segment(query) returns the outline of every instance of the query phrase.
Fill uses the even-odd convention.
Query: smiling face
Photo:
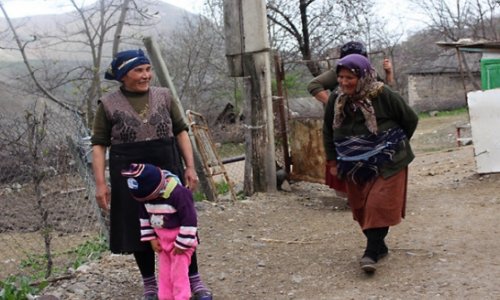
[[[147,92],[149,89],[150,80],[152,79],[152,72],[150,64],[144,64],[136,67],[130,70],[126,75],[122,77],[123,87],[124,85],[125,90],[132,92]]]
[[[347,94],[348,95],[353,95],[356,91],[357,86],[359,78],[351,71],[349,69],[345,68],[340,68],[340,69],[337,75],[337,79],[343,93]]]

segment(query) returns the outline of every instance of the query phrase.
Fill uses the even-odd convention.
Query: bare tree
[[[144,26],[144,19],[150,19],[154,13],[150,13],[132,0],[102,0],[96,1],[92,6],[79,6],[75,0],[69,0],[74,7],[77,17],[75,20],[75,26],[69,28],[65,31],[65,35],[60,37],[52,37],[56,40],[55,44],[63,43],[84,46],[80,48],[87,51],[91,54],[91,65],[84,70],[87,75],[85,77],[90,84],[84,84],[87,88],[84,94],[83,103],[86,109],[87,123],[92,125],[93,115],[93,110],[97,99],[102,96],[102,85],[101,81],[102,67],[102,59],[107,56],[103,53],[110,51],[106,47],[107,44],[112,43],[112,54],[118,51],[120,43],[124,40],[123,31],[124,26],[134,27],[135,26]]]
[[[389,58],[392,64],[395,84],[394,85],[395,89],[399,90],[401,89],[400,82],[402,72],[400,71],[398,63],[396,59],[396,53],[404,35],[404,31],[388,30],[387,22],[380,21],[369,26],[371,34],[369,40],[370,41],[369,45],[371,60],[376,63],[373,65],[382,65],[379,63],[382,59]]]
[[[448,40],[453,41],[457,41],[462,38],[491,39],[497,39],[499,23],[498,14],[500,10],[500,2],[493,0],[450,0],[446,1],[440,0],[412,0],[411,2],[425,15],[430,19],[426,23],[430,28],[438,31]]]
[[[363,16],[367,14],[373,3],[371,0],[363,1],[342,0],[332,1],[310,0],[270,0],[267,5],[271,29],[270,27],[272,46],[282,51],[294,55],[296,59],[301,59],[305,61],[308,69],[313,76],[319,75],[320,69],[318,62],[312,60],[326,54],[327,50],[337,43],[349,38],[356,37],[363,31],[365,25]]]
[[[18,35],[16,29],[3,6],[3,5],[0,1],[0,9],[4,16],[13,35],[15,41],[21,54],[24,63],[26,67],[31,78],[39,89],[51,100],[62,107],[71,111],[77,110],[69,104],[58,98],[42,85],[35,75],[35,71],[30,63],[25,50],[28,44],[36,40],[36,36],[33,37],[33,40],[24,42],[21,39]]]
[[[241,97],[237,97],[240,93],[235,91],[236,79],[228,77],[227,73],[224,43],[222,12],[222,0],[207,0],[203,15],[186,15],[180,30],[175,30],[169,38],[165,37],[159,39],[171,73],[177,88],[178,95],[185,108],[199,112],[207,116],[211,119],[218,108],[228,103],[233,103],[236,108],[240,106]]]
[[[499,14],[500,6],[500,1],[496,0],[487,0],[483,1],[479,0],[476,0],[475,5],[477,9],[476,13],[476,17],[470,25],[473,31],[473,36],[475,37],[488,39],[493,40],[497,40],[500,38],[499,34],[500,26],[500,18]]]
[[[113,45],[112,52],[113,56],[118,52],[119,46],[121,39],[121,37],[125,23],[127,12],[129,8],[130,2],[132,0],[124,0],[123,4],[122,5],[115,32],[113,41]]]
[[[32,29],[32,36],[37,37],[23,44],[13,24],[9,27],[16,38],[18,48],[22,55],[31,79],[36,85],[37,89],[50,99],[69,108],[79,110],[84,117],[88,126],[92,124],[94,111],[97,100],[102,95],[103,89],[101,78],[103,70],[102,62],[103,58],[109,57],[112,51],[117,51],[121,42],[131,42],[139,46],[143,37],[131,36],[133,29],[153,24],[152,18],[156,12],[151,12],[145,7],[152,2],[143,0],[140,5],[133,0],[99,0],[86,7],[74,0],[67,0],[75,8],[72,17],[64,16],[64,24],[53,24],[59,30],[42,32],[37,28]],[[34,61],[45,53],[48,54],[46,58],[39,60],[37,69],[32,67]],[[58,54],[72,63],[62,63],[58,58]],[[37,57],[29,57],[26,50],[36,53]],[[125,27],[129,36],[123,34]],[[7,20],[7,13],[2,9]],[[59,68],[54,68],[57,63]],[[60,99],[66,97],[65,101]]]
[[[500,27],[500,19],[498,15],[500,11],[500,2],[491,0],[451,0],[447,1],[437,0],[412,0],[412,3],[424,13],[430,19],[427,23],[430,29],[440,33],[442,39],[455,42],[466,38],[470,38],[478,40],[498,40],[498,30]],[[463,68],[469,80],[477,90],[480,88],[473,76],[466,59],[457,49],[459,63]]]

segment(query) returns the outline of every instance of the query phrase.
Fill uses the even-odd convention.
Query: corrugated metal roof
[[[446,41],[436,42],[436,45],[445,49],[445,51],[434,60],[426,62],[411,70],[408,74],[425,74],[448,73],[455,73],[460,72],[460,67],[456,49],[458,49],[465,59],[469,68],[473,72],[480,72],[480,60],[484,52],[493,53],[500,52],[500,41],[483,41],[485,40],[476,41],[469,39],[462,39],[455,42],[444,42]]]
[[[456,42],[439,42],[435,43],[440,47],[447,48],[457,48],[465,52],[500,52],[500,41],[475,41],[468,39],[463,39]]]
[[[456,50],[452,49],[449,49],[440,54],[436,59],[432,60],[428,60],[414,68],[408,73],[411,74],[425,74],[448,73],[460,73],[460,66]],[[465,59],[469,68],[473,72],[480,72],[480,65],[481,53],[460,53]]]

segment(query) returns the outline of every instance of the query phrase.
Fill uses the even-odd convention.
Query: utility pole
[[[243,77],[245,84],[245,126],[246,130],[245,139],[247,150],[246,154],[245,181],[251,180],[253,189],[251,192],[276,192],[276,169],[274,135],[274,126],[272,108],[270,50],[267,32],[266,0],[224,0],[224,16],[226,43],[226,53],[230,77]]]
[[[148,52],[152,64],[156,70],[156,74],[161,86],[169,88],[172,93],[173,97],[172,105],[176,105],[184,118],[187,121],[186,115],[178,96],[174,85],[165,62],[162,57],[160,49],[155,40],[151,37],[145,37],[143,40],[145,46]],[[212,189],[205,176],[202,160],[193,135],[191,130],[189,134],[190,139],[193,150],[194,161],[197,174],[203,175],[199,177],[201,188],[209,201],[216,201],[217,198],[216,191]]]

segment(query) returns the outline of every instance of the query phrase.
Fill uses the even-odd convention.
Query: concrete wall
[[[408,96],[409,104],[418,112],[438,110],[449,110],[465,106],[466,104],[466,93],[463,86],[462,77],[457,73],[438,73],[434,74],[410,74],[408,77]],[[466,80],[467,85],[466,86],[467,92],[474,90],[474,87]],[[480,75],[475,73],[476,82],[480,82]]]
[[[476,162],[477,172],[481,174],[488,173],[496,173],[500,172],[500,132],[498,129],[500,125],[500,120],[498,117],[500,113],[500,88],[483,91],[476,91],[468,93],[468,102],[473,144],[474,144],[474,155]]]

